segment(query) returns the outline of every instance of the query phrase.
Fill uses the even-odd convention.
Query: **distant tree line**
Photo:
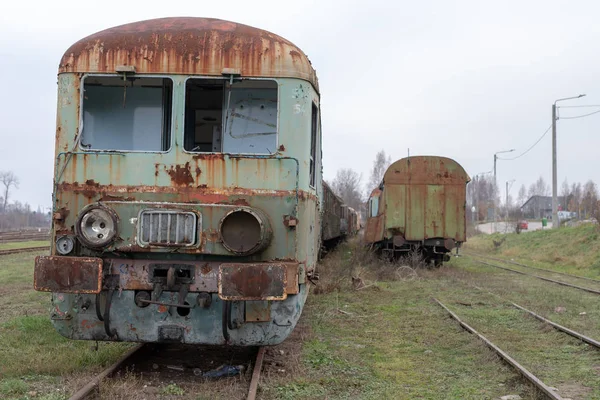
[[[2,189],[0,197],[0,231],[19,230],[30,228],[48,228],[50,225],[50,213],[43,210],[39,207],[34,211],[29,204],[16,201],[11,203],[9,200],[13,190],[19,188],[19,179],[12,171],[0,171],[0,189]]]
[[[380,150],[376,155],[371,171],[370,176],[365,188],[363,188],[362,175],[350,168],[345,168],[338,170],[335,177],[330,185],[332,189],[343,201],[343,202],[363,214],[363,219],[366,217],[366,202],[372,190],[379,186],[387,169],[392,161],[390,156],[386,154],[384,150]]]
[[[490,220],[493,213],[493,207],[497,206],[496,213],[497,219],[517,219],[522,217],[521,209],[528,200],[535,196],[545,196],[550,197],[552,193],[551,186],[541,176],[528,187],[521,185],[515,198],[510,195],[506,197],[505,188],[498,188],[491,176],[475,176],[467,187],[467,211],[468,217],[480,221]],[[596,218],[600,212],[599,196],[597,184],[590,179],[583,184],[578,182],[570,185],[566,179],[561,186],[558,194],[559,198],[559,210],[575,212],[580,219]],[[471,210],[474,205],[477,212],[475,216],[471,215]]]

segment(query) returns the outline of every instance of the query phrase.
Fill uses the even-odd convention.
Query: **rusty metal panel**
[[[271,317],[271,301],[245,301],[245,322],[266,322],[270,321]]]
[[[34,289],[38,291],[69,293],[100,293],[102,286],[102,271],[103,263],[101,258],[86,257],[46,256],[39,256],[35,258],[34,281]]]
[[[386,204],[385,230],[390,234],[403,234],[406,240],[412,240],[417,241],[429,238],[450,238],[460,241],[465,241],[465,216],[466,184],[470,179],[462,167],[453,160],[443,157],[426,156],[424,157],[414,157],[398,160],[389,167],[384,176],[384,196]]]
[[[444,217],[445,205],[444,186],[440,185],[427,185],[426,190],[424,223],[425,239],[432,238],[445,237],[445,221]]]
[[[113,73],[126,68],[137,73],[160,73],[222,76],[222,74],[233,74],[250,77],[277,77],[298,78],[309,81],[318,92],[318,83],[315,71],[306,55],[296,46],[286,39],[267,31],[232,22],[215,19],[187,17],[189,18],[165,18],[136,22],[108,29],[89,36],[72,45],[63,55],[59,68],[59,73],[72,72],[84,73],[88,72]]]
[[[219,267],[218,290],[219,297],[224,300],[284,300],[287,296],[286,290],[287,282],[286,266],[279,264],[269,264],[267,263],[255,264],[231,263],[229,264],[223,264]]]
[[[424,225],[426,209],[426,186],[420,185],[412,185],[406,189],[408,199],[407,203],[408,207],[406,211],[406,219],[405,238],[408,240],[419,240],[423,239],[425,234]],[[389,228],[386,220],[386,228]]]
[[[465,185],[470,179],[465,171],[460,164],[453,160],[445,157],[431,156],[415,156],[401,159],[391,164],[386,171],[384,175],[384,181],[385,185],[392,184],[403,184],[407,185],[432,184],[442,185],[455,184],[460,184]]]
[[[299,279],[298,275],[299,271],[299,265],[296,263],[285,263],[286,269],[286,282],[287,280],[286,293],[289,294],[295,294],[299,293]]]

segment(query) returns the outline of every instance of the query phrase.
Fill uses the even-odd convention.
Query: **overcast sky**
[[[270,1],[109,1],[98,2],[59,3],[50,1],[4,2],[0,7],[0,74],[5,78],[0,103],[0,171],[13,170],[22,182],[12,199],[48,207],[51,203],[56,105],[56,74],[60,57],[72,43],[99,30],[133,21],[170,16],[193,16],[221,18],[269,30],[294,42],[309,56],[320,78],[325,179],[332,180],[338,168],[354,168],[367,181],[375,154],[383,148],[395,160],[406,156],[409,148],[411,155],[437,155],[450,157],[460,162],[471,175],[492,170],[494,152],[515,148],[515,152],[499,156],[516,156],[532,145],[551,124],[551,106],[554,100],[584,93],[588,96],[559,105],[600,105],[600,23],[600,1],[447,1],[309,1],[298,2]],[[586,118],[558,120],[558,185],[566,178],[571,182],[592,179],[599,183],[600,113]],[[551,133],[526,155],[514,161],[498,161],[498,183],[503,197],[505,181],[515,179],[511,194],[516,195],[520,184],[531,185],[540,175],[551,183]],[[575,116],[600,109],[593,108],[561,108],[560,116]]]

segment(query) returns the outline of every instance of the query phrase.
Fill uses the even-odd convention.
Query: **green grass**
[[[16,249],[33,247],[48,246],[49,248],[49,241],[45,240],[46,241],[34,241],[16,242],[0,243],[0,250],[3,250]]]
[[[518,394],[525,399],[543,398],[510,367],[503,362],[477,338],[463,330],[430,298],[437,297],[469,323],[551,386],[557,387],[564,397],[588,399],[600,398],[600,388],[597,383],[600,366],[600,351],[551,328],[509,305],[508,299],[544,315],[554,321],[600,339],[600,297],[562,286],[480,265],[465,257],[453,260],[439,270],[419,270],[420,278],[415,280],[382,282],[363,290],[356,291],[340,281],[360,274],[369,285],[375,277],[368,273],[369,266],[356,261],[357,257],[348,257],[348,247],[343,247],[335,259],[328,259],[321,269],[321,277],[335,277],[338,291],[309,297],[303,317],[312,330],[312,338],[304,344],[301,356],[302,372],[288,379],[268,382],[260,388],[265,399],[382,399],[496,399],[507,394]],[[567,308],[564,312],[554,312],[557,306]],[[329,266],[333,265],[333,272],[323,272]]]
[[[66,398],[68,393],[77,388],[66,384],[72,376],[97,372],[117,359],[130,345],[120,343],[100,343],[97,352],[93,347],[93,342],[69,340],[59,335],[52,326],[49,315],[50,294],[33,291],[33,254],[16,254],[0,257],[0,399],[25,399],[29,398],[55,400]],[[36,396],[29,396],[31,391]]]
[[[498,256],[511,259],[526,261],[533,266],[553,269],[563,272],[594,278],[600,278],[600,230],[598,226],[593,224],[585,224],[577,227],[565,227],[555,230],[551,229],[529,232],[506,234],[480,235],[469,239],[465,247],[466,251],[473,251],[481,254]],[[504,243],[497,249],[493,244],[494,240],[498,241],[504,238]]]

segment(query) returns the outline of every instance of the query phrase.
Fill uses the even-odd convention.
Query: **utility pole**
[[[563,98],[559,99],[554,102],[552,106],[552,228],[555,229],[559,227],[558,215],[557,180],[557,148],[556,127],[557,115],[556,117],[557,102],[567,100],[580,98],[586,96],[585,94],[581,94],[573,97]]]
[[[552,228],[558,228],[557,200],[557,151],[556,128],[556,101],[552,106]]]
[[[509,188],[508,187],[509,183],[507,180],[506,185],[506,199],[505,203],[506,211],[506,222],[508,223],[509,214],[508,199]]]
[[[494,204],[493,211],[493,224],[494,230],[495,232],[496,212],[496,202],[495,204],[496,196],[497,185],[496,174],[496,168],[497,158],[498,160],[497,154],[504,153],[512,152],[516,149],[509,149],[511,150],[501,151],[494,153],[494,170],[493,168],[494,174],[494,191],[493,206]]]

